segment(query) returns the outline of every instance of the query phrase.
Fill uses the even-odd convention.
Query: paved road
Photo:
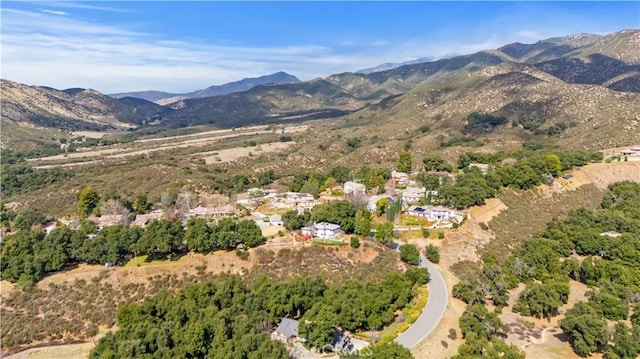
[[[431,278],[428,284],[428,301],[419,318],[404,332],[396,338],[396,342],[410,349],[414,347],[430,334],[436,327],[443,315],[447,306],[448,294],[446,284],[443,277],[435,266],[433,265],[421,255],[421,261],[420,266],[428,269]]]

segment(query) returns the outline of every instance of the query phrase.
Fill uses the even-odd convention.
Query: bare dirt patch
[[[50,359],[54,358],[77,359],[84,359],[89,357],[89,354],[95,345],[93,342],[85,342],[87,343],[72,344],[30,349],[13,355],[7,356],[6,359]]]
[[[244,157],[283,150],[295,144],[295,142],[292,141],[288,142],[276,142],[258,145],[259,146],[237,147],[215,151],[211,151],[199,153],[195,153],[194,156],[204,156],[205,162],[207,164],[230,162],[234,161],[242,157]]]
[[[510,292],[510,298],[508,306],[504,308],[500,318],[509,328],[509,332],[506,341],[521,348],[525,353],[528,358],[556,358],[560,359],[569,358],[580,358],[572,350],[567,342],[566,338],[558,324],[558,320],[562,318],[564,313],[575,305],[576,302],[582,301],[586,301],[585,294],[590,288],[580,282],[570,281],[570,293],[567,304],[563,305],[559,310],[559,315],[554,317],[549,320],[523,316],[518,313],[511,312],[514,304],[515,304],[520,293],[526,287],[523,283]],[[528,321],[529,329],[524,325]]]
[[[487,223],[501,212],[508,208],[502,200],[498,198],[490,198],[485,200],[485,205],[473,207],[469,209],[470,217],[474,218],[478,222],[482,222]]]
[[[593,184],[599,189],[606,190],[608,185],[615,182],[627,180],[636,182],[640,182],[640,162],[614,162],[610,163],[603,163],[591,164],[575,170],[573,173],[577,181],[586,181]]]

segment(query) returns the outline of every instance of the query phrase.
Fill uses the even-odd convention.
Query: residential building
[[[490,167],[488,164],[480,163],[472,163],[468,165],[470,168],[474,167],[479,169],[481,172],[486,174]]]
[[[363,184],[350,181],[349,181],[345,183],[344,184],[343,190],[344,194],[365,194],[366,192],[366,186]]]
[[[306,193],[287,192],[272,199],[271,204],[272,208],[283,209],[296,209],[300,210],[311,209],[318,204],[313,195]]]
[[[377,203],[380,199],[385,198],[390,202],[390,203],[394,201],[394,198],[386,194],[382,194],[384,195],[375,195],[371,197],[370,198],[368,202],[367,208],[372,212],[375,212],[377,208]]]
[[[299,338],[298,333],[298,321],[288,318],[283,318],[277,328],[272,332],[271,336],[272,340],[278,340],[285,343],[292,343],[298,341],[304,341]]]
[[[325,222],[315,223],[312,227],[305,227],[301,228],[301,235],[311,235],[318,238],[325,239],[336,239],[342,232],[340,229],[340,225]]]
[[[414,203],[418,203],[421,199],[426,198],[426,188],[422,187],[423,188],[415,187],[408,187],[402,191],[402,200],[405,205],[407,204]]]
[[[462,215],[458,213],[451,209],[441,206],[412,206],[407,210],[407,214],[417,217],[425,218],[431,221],[441,221],[462,220]]]
[[[408,174],[404,172],[399,172],[395,170],[391,172],[391,179],[394,181],[396,185],[403,186],[409,186],[411,181]]]

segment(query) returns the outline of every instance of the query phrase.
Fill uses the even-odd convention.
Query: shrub
[[[400,257],[403,262],[413,265],[418,265],[419,263],[419,251],[416,247],[416,246],[409,244],[404,244],[406,245],[401,245],[399,249],[400,251]]]
[[[245,250],[237,249],[235,252],[238,257],[243,260],[248,260],[249,256],[249,252]]]
[[[425,255],[430,262],[435,263],[439,263],[440,257],[439,253],[439,249],[438,247],[433,245],[434,244],[429,244],[425,249]]]
[[[486,223],[482,222],[480,222],[479,225],[481,229],[486,231],[487,230],[489,229],[488,225]]]
[[[452,340],[458,339],[457,338],[457,333],[455,329],[454,328],[450,328],[449,331],[448,338]]]
[[[445,233],[442,231],[438,231],[437,234],[437,238],[440,239],[444,239],[445,237]]]
[[[430,236],[430,232],[428,228],[422,228],[421,231],[422,231],[422,235],[424,238],[428,238]]]
[[[352,236],[350,240],[350,245],[355,249],[359,248],[360,246],[360,242],[357,236]]]

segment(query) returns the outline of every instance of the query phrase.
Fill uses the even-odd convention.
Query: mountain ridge
[[[94,90],[70,89],[61,91],[43,87],[25,87],[5,93],[3,85],[2,120],[29,121],[37,125],[78,127],[82,124],[98,129],[119,128],[144,128],[153,125],[154,131],[200,125],[212,125],[218,128],[230,128],[252,124],[276,123],[282,121],[340,117],[353,113],[367,113],[368,109],[386,109],[393,112],[397,104],[416,94],[415,89],[428,88],[439,93],[441,98],[472,103],[478,99],[471,97],[472,88],[466,93],[457,91],[467,78],[479,79],[492,72],[510,80],[492,85],[511,88],[512,101],[505,100],[499,108],[461,106],[472,111],[480,110],[494,112],[507,105],[513,116],[520,116],[522,111],[512,112],[518,107],[535,109],[550,105],[548,122],[538,129],[553,132],[546,125],[575,122],[569,119],[559,120],[560,113],[565,118],[582,113],[580,106],[573,108],[573,114],[555,111],[555,107],[578,104],[585,108],[598,99],[590,97],[594,88],[610,102],[609,107],[618,108],[627,94],[640,94],[640,64],[633,61],[640,56],[640,36],[640,30],[627,30],[607,35],[579,35],[540,41],[534,44],[509,44],[494,50],[489,50],[423,63],[404,65],[393,69],[367,74],[346,72],[308,81],[260,84],[245,91],[224,95],[179,100],[163,106],[143,100],[105,98]],[[508,72],[527,74],[557,88],[556,96],[566,98],[567,103],[536,101],[536,93],[527,93],[531,101],[518,102],[517,80],[532,81],[529,77],[516,74],[506,76]],[[616,110],[611,113],[620,121],[636,121]],[[416,118],[421,105],[405,113],[408,118]],[[459,99],[445,96],[449,93],[456,93]],[[462,114],[458,114],[455,121],[463,121]],[[546,95],[555,92],[545,87]],[[15,91],[24,93],[20,96],[13,96]],[[502,91],[495,87],[486,91]],[[425,102],[431,107],[433,98]],[[474,96],[485,97],[480,92]]]
[[[301,82],[298,78],[283,71],[278,72],[253,78],[245,78],[241,80],[231,82],[220,85],[215,85],[202,89],[180,94],[166,92],[154,90],[130,92],[112,94],[108,95],[115,98],[132,97],[139,98],[156,103],[160,105],[165,105],[186,99],[208,97],[224,95],[246,91],[256,86],[272,83],[292,83]]]

